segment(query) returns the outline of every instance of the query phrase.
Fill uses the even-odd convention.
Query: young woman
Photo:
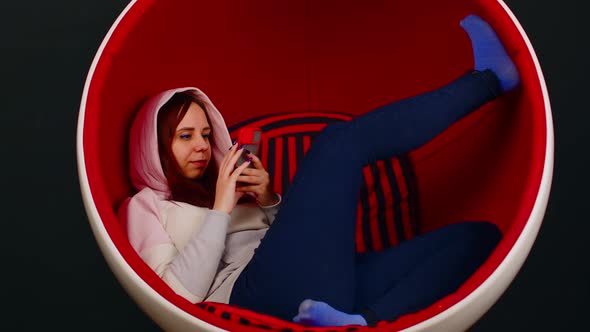
[[[454,291],[483,263],[502,237],[494,224],[481,221],[461,222],[414,238],[395,247],[378,252],[356,254],[354,241],[357,201],[362,178],[362,167],[371,162],[405,153],[426,143],[456,121],[503,93],[516,88],[520,82],[517,70],[492,28],[477,16],[471,15],[460,22],[472,40],[475,63],[474,70],[440,89],[385,106],[349,121],[329,125],[317,137],[300,165],[284,200],[270,189],[268,174],[258,157],[248,152],[248,161],[237,167],[236,163],[243,149],[231,142],[222,116],[204,93],[194,87],[168,90],[150,99],[136,116],[130,134],[130,168],[132,184],[140,192],[123,202],[118,215],[125,223],[130,241],[139,254],[174,291],[193,302],[214,301],[233,304],[307,325],[324,326],[353,324],[366,325],[382,320],[393,320],[402,315],[422,309]],[[252,198],[247,203],[238,202],[245,194]]]

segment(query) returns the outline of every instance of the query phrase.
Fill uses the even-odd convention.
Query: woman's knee
[[[500,241],[502,237],[502,234],[498,227],[493,223],[486,221],[471,221],[469,222],[463,222],[452,225],[457,229],[458,236],[464,240],[469,245],[476,248],[480,248],[482,250],[493,250]]]
[[[331,141],[341,139],[345,132],[348,125],[348,121],[338,122],[332,123],[323,128],[318,135],[316,140],[324,141],[322,140]]]
[[[322,153],[338,151],[345,149],[350,149],[349,136],[347,132],[348,122],[344,121],[330,124],[322,129],[322,130],[314,140],[312,146],[317,150],[322,151]]]

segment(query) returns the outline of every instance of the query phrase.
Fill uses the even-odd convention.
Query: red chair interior
[[[347,1],[249,1],[139,0],[128,12],[110,38],[98,62],[90,83],[84,123],[84,155],[92,197],[110,237],[129,265],[161,295],[185,311],[207,322],[231,330],[236,321],[221,318],[175,294],[139,257],[131,247],[115,215],[116,208],[124,198],[134,193],[128,180],[127,135],[133,115],[149,96],[173,87],[195,86],[205,91],[224,116],[229,126],[257,117],[286,112],[324,112],[361,114],[384,104],[436,88],[461,75],[472,66],[470,42],[457,23],[467,14],[476,13],[492,24],[513,56],[521,74],[524,88],[492,102],[450,128],[430,143],[408,154],[416,176],[420,226],[424,232],[461,220],[488,220],[498,224],[505,237],[486,264],[455,293],[419,312],[386,324],[388,330],[403,329],[435,315],[455,304],[480,285],[502,261],[520,234],[529,216],[539,188],[544,159],[546,134],[543,98],[533,61],[520,34],[500,5],[494,1],[387,1],[369,2]],[[252,313],[258,319],[296,330],[296,325]],[[241,326],[240,330],[261,330],[254,326]]]

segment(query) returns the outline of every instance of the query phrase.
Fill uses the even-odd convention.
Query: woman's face
[[[211,129],[206,117],[204,110],[197,104],[192,102],[184,117],[178,125],[172,143],[172,151],[182,173],[186,178],[193,179],[198,179],[202,178],[209,163],[211,158],[211,147],[209,139],[211,133]]]

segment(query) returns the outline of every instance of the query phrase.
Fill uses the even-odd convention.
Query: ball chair
[[[517,274],[534,243],[546,209],[553,170],[553,128],[548,95],[540,65],[526,33],[504,2],[493,0],[408,1],[258,0],[252,1],[134,0],[125,8],[106,35],[90,67],[81,101],[77,134],[77,157],[81,192],[90,225],[98,245],[114,275],[145,313],[166,331],[223,331],[369,331],[455,331],[468,329],[496,302]],[[401,233],[384,235],[388,227],[370,226],[357,235],[357,250],[379,250],[414,236],[461,220],[488,220],[498,225],[504,237],[489,258],[458,290],[424,309],[372,327],[309,328],[227,304],[205,302],[194,304],[174,293],[141,259],[131,247],[116,216],[117,205],[134,193],[128,177],[127,136],[132,119],[144,100],[163,90],[190,85],[204,90],[219,109],[233,132],[246,123],[275,124],[286,119],[317,118],[317,130],[330,121],[345,120],[385,104],[442,86],[474,66],[470,41],[458,22],[470,12],[479,15],[494,27],[521,73],[522,86],[473,112],[425,145],[386,164],[398,170],[397,190],[406,194],[395,198],[394,210],[404,209],[408,219]],[[289,139],[293,131],[285,130],[284,136],[267,134],[264,162],[272,167],[275,189],[284,190],[297,163],[284,160],[299,154],[287,148],[301,143]],[[365,187],[375,186],[376,178],[369,171],[365,176]],[[269,152],[285,145],[285,154]],[[277,155],[287,156],[279,164]],[[301,139],[304,147],[312,140]],[[284,172],[283,165],[293,166]]]

